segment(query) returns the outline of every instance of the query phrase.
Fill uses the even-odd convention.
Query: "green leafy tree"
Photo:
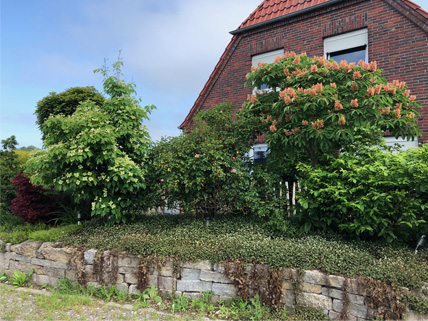
[[[37,150],[39,150],[39,148],[37,148],[37,147],[33,145],[29,145],[29,146],[24,147],[26,146],[24,146],[18,149],[19,150],[29,152]]]
[[[105,99],[94,87],[90,86],[91,87],[72,87],[60,93],[52,92],[37,103],[35,114],[37,117],[36,123],[39,127],[43,134],[43,140],[45,137],[45,133],[44,124],[51,115],[60,115],[68,116],[73,114],[79,105],[81,103],[87,100],[93,101],[96,105],[100,106],[104,103]]]
[[[152,191],[151,195],[155,201],[166,200],[170,208],[177,204],[186,212],[208,217],[227,212],[231,212],[244,209],[244,199],[251,183],[249,174],[250,170],[246,164],[244,155],[251,146],[251,129],[246,127],[239,112],[234,113],[234,107],[230,104],[220,104],[207,111],[200,112],[195,119],[196,126],[191,132],[185,133],[178,137],[163,139],[153,147],[150,154],[151,182]],[[162,202],[153,204],[162,206]]]
[[[26,168],[32,175],[32,179],[36,184],[52,185],[58,190],[71,192],[76,202],[83,202],[87,200],[92,201],[92,215],[99,215],[107,218],[109,222],[120,222],[125,221],[125,214],[142,208],[141,200],[146,186],[144,160],[149,148],[150,138],[146,127],[141,124],[144,119],[148,119],[148,115],[154,106],[139,107],[139,100],[135,98],[135,85],[126,83],[120,79],[123,63],[120,58],[113,66],[114,75],[110,77],[109,70],[106,66],[95,71],[104,74],[104,91],[110,97],[100,107],[93,101],[88,100],[78,105],[74,113],[66,118],[62,114],[50,118],[42,125],[46,135],[45,144],[48,152],[38,152],[29,158]]]
[[[281,152],[291,159],[299,159],[303,150],[313,167],[317,166],[321,157],[326,154],[332,155],[341,150],[345,150],[356,141],[363,141],[368,145],[380,142],[383,132],[389,131],[396,137],[402,136],[411,139],[420,134],[416,121],[419,112],[415,108],[420,107],[411,94],[404,82],[395,81],[388,83],[374,62],[368,64],[361,61],[357,64],[343,61],[339,64],[331,60],[327,61],[322,57],[308,57],[303,54],[287,53],[270,64],[261,64],[247,75],[247,84],[257,88],[267,85],[271,90],[260,91],[250,96],[244,107],[245,112],[260,119],[256,131],[266,134],[266,140],[272,151]]]
[[[16,197],[15,188],[11,183],[12,180],[20,170],[20,164],[18,160],[18,156],[15,152],[16,146],[18,143],[15,136],[13,135],[7,139],[1,140],[2,148],[0,151],[0,173],[1,177],[0,198],[1,205],[3,209],[7,209],[10,205],[13,198]]]

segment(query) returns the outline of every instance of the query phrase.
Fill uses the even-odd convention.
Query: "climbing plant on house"
[[[357,64],[343,61],[340,64],[332,60],[327,61],[324,57],[309,57],[304,54],[298,55],[292,52],[278,58],[271,64],[261,63],[248,74],[246,85],[261,89],[264,84],[271,90],[258,91],[248,99],[244,106],[246,112],[261,119],[256,129],[261,133],[266,133],[266,141],[273,150],[282,150],[290,158],[296,157],[303,151],[310,160],[312,166],[316,167],[323,154],[333,154],[339,150],[344,150],[356,141],[363,141],[367,144],[374,144],[378,142],[385,131],[389,131],[396,137],[402,136],[412,139],[420,134],[416,121],[419,105],[405,83],[395,80],[390,83],[383,77],[375,62],[369,64],[361,61]]]
[[[36,183],[54,187],[58,190],[71,192],[76,202],[88,200],[92,202],[92,215],[99,215],[105,217],[111,222],[120,222],[125,220],[125,214],[141,206],[141,197],[146,186],[146,170],[143,165],[145,156],[148,152],[150,138],[146,127],[141,124],[144,119],[148,119],[148,115],[154,106],[141,107],[136,96],[135,85],[127,83],[120,79],[123,63],[120,57],[117,62],[113,64],[114,75],[110,75],[109,68],[105,66],[95,71],[102,73],[104,77],[104,91],[110,97],[100,107],[91,101],[86,101],[79,105],[73,114],[67,117],[59,115],[50,118],[44,122],[45,142],[47,153],[40,152],[33,155],[29,160],[26,167],[32,175],[32,180]]]

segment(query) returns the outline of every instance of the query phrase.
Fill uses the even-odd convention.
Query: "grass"
[[[208,317],[212,319],[259,320],[329,320],[329,318],[320,311],[312,308],[297,307],[290,313],[284,308],[270,308],[262,306],[257,297],[246,302],[239,298],[225,302],[219,301],[216,305],[210,302],[212,293],[208,292],[202,293],[201,299],[190,300],[181,296],[164,297],[160,303],[156,297],[158,292],[153,290],[147,304],[141,305],[141,296],[129,295],[125,304],[108,303],[100,300],[89,294],[90,290],[83,288],[64,279],[62,286],[53,288],[52,292],[44,291],[35,291],[31,289],[15,288],[5,284],[0,284],[0,320],[85,320],[89,319],[130,320],[204,320]],[[117,299],[116,295],[110,299]],[[132,308],[129,303],[133,303]]]
[[[47,292],[43,294],[35,293],[23,292],[21,288],[14,288],[10,285],[0,284],[0,320],[33,320],[35,321],[50,320],[54,321],[59,320],[99,320],[103,319],[114,320],[169,320],[174,321],[183,320],[182,316],[156,311],[151,308],[147,309],[140,309],[133,311],[126,306],[114,306],[86,295],[80,294],[64,294],[56,292]],[[202,320],[204,318],[189,314],[183,319],[193,320]]]
[[[378,242],[351,240],[337,234],[329,233],[298,234],[292,226],[286,231],[281,233],[263,227],[263,220],[256,218],[230,215],[214,218],[207,227],[205,220],[187,216],[161,215],[163,216],[146,216],[131,224],[108,226],[91,223],[87,224],[81,233],[67,236],[61,239],[65,243],[88,248],[124,250],[136,255],[146,256],[151,255],[176,257],[183,261],[208,260],[214,263],[229,259],[240,259],[245,261],[263,263],[275,267],[295,268],[300,270],[317,269],[328,273],[344,275],[352,277],[365,276],[410,288],[418,288],[428,281],[428,252],[427,248],[421,250],[418,255],[413,255],[413,249],[401,244],[390,244]]]

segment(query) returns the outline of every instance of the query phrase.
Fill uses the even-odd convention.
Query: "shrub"
[[[18,225],[7,224],[0,226],[0,240],[6,243],[11,243],[16,244],[21,243],[27,240],[30,233],[34,231],[46,229],[46,225],[42,223],[38,223],[34,225],[27,223],[22,223]]]
[[[11,183],[16,187],[16,191],[18,195],[15,199],[13,199],[10,208],[12,214],[21,218],[26,222],[30,223],[34,223],[38,221],[46,221],[51,218],[51,214],[55,209],[56,199],[56,195],[52,194],[52,191],[47,190],[41,186],[36,186],[31,183],[29,178],[20,173],[18,173]]]
[[[41,230],[32,232],[28,234],[28,239],[32,241],[55,242],[59,241],[62,238],[68,235],[77,233],[82,230],[82,225],[72,224],[70,225],[66,225],[64,226],[51,228],[47,230]]]
[[[162,202],[155,204],[165,198],[170,208],[178,205],[186,212],[209,217],[222,213],[245,210],[246,191],[251,187],[250,170],[245,153],[250,147],[250,131],[243,126],[243,122],[238,113],[234,113],[234,107],[230,104],[220,104],[207,111],[201,112],[196,116],[196,127],[189,133],[185,133],[178,137],[163,139],[152,148],[149,156],[151,179],[151,194],[155,205],[161,206]]]
[[[428,143],[421,148],[399,153],[393,153],[377,148],[362,148],[354,152],[344,153],[327,165],[321,166],[315,169],[309,166],[301,164],[298,169],[302,177],[301,183],[303,187],[299,195],[299,200],[305,210],[296,217],[308,230],[312,227],[326,229],[340,230],[357,237],[386,239],[389,243],[397,239],[406,242],[417,239],[422,234],[428,232]]]

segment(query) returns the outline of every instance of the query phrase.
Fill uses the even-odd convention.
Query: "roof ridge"
[[[340,0],[268,0],[264,0],[241,24],[234,32],[238,33],[239,29],[243,29],[251,26],[251,27],[260,23],[265,23],[272,19],[280,18],[290,14],[294,14],[312,7],[317,7],[324,4],[328,5],[329,2],[333,3]],[[410,0],[384,0],[391,5],[406,7],[412,15],[421,20],[422,24],[428,25],[428,12],[426,11],[419,5]],[[426,30],[424,26],[421,27]]]
[[[241,29],[253,25],[257,24],[260,22],[265,21],[294,12],[313,6],[330,1],[332,0],[264,0],[241,24],[238,29]]]

